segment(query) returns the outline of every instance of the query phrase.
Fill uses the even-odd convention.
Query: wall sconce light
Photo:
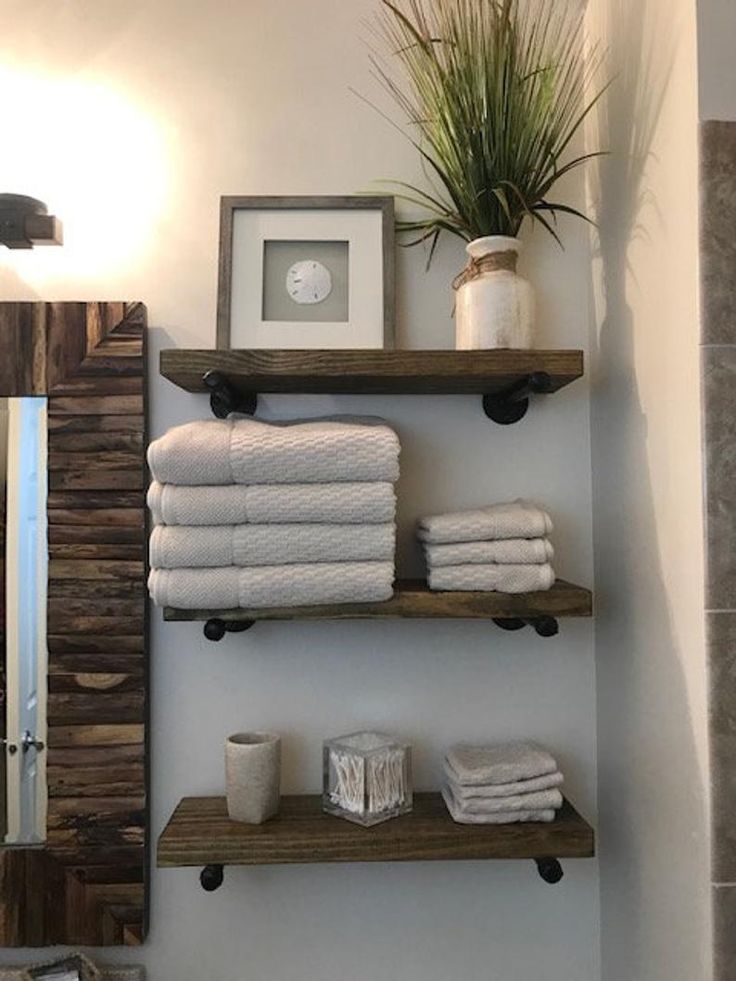
[[[63,241],[63,227],[61,222],[56,216],[48,214],[46,204],[29,196],[13,194],[0,194],[0,243],[11,249],[30,249],[37,245],[61,245]]]

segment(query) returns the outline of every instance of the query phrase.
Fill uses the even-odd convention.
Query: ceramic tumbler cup
[[[267,732],[245,732],[232,735],[227,739],[225,756],[226,770],[226,789],[228,813],[231,819],[251,824],[261,824],[278,812],[280,793],[281,740],[278,734]]]

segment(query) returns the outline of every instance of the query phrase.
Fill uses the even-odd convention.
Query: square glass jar
[[[370,826],[411,811],[412,801],[411,746],[380,732],[360,731],[325,741],[323,748],[323,807],[326,812],[365,826]]]

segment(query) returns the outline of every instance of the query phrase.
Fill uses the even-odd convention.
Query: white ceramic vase
[[[487,236],[468,243],[466,250],[470,258],[468,270],[456,294],[455,312],[456,324],[456,349],[461,350],[511,348],[527,349],[532,346],[534,326],[534,296],[531,284],[516,272],[516,261],[523,245],[519,239],[505,236]]]
[[[253,824],[260,824],[277,813],[280,796],[281,741],[277,734],[265,732],[246,732],[233,735],[227,739],[225,756],[227,805],[229,817],[233,820]]]

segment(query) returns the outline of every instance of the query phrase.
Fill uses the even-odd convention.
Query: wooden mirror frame
[[[148,607],[146,593],[146,309],[141,303],[0,302],[0,396],[46,395],[48,399],[48,530],[49,536],[47,762],[48,804],[47,841],[40,847],[7,846],[0,848],[0,946],[91,945],[141,944],[146,934],[148,909]]]

